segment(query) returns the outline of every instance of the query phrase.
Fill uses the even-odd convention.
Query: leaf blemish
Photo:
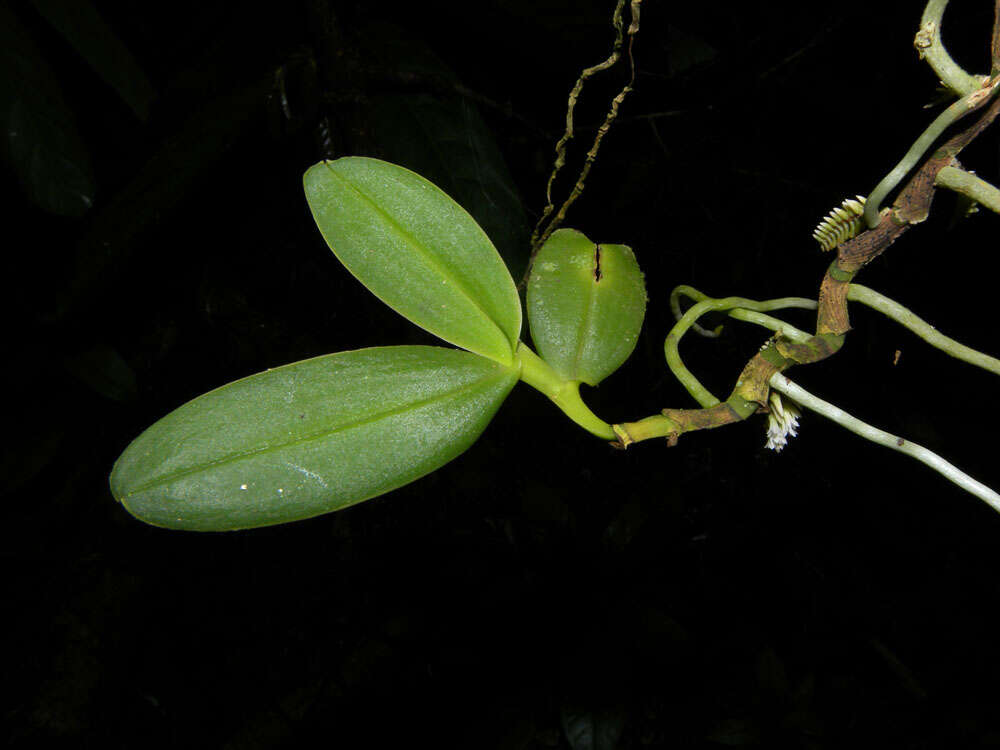
[[[600,253],[601,249],[599,244],[595,245],[594,266],[594,275],[595,283],[599,283],[602,278],[602,273],[600,263]]]

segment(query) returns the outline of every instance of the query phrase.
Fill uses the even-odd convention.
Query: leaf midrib
[[[180,470],[161,476],[138,487],[123,495],[120,499],[126,499],[160,485],[167,484],[188,476],[251,457],[265,454],[304,444],[328,437],[336,433],[382,420],[410,410],[418,409],[438,401],[442,401],[491,384],[513,374],[501,372],[431,397],[386,410],[357,421],[342,424],[330,429],[326,429],[295,439],[237,453],[197,466]]]
[[[596,300],[598,292],[598,283],[589,279],[589,292],[583,318],[580,328],[580,335],[573,362],[572,373],[573,380],[582,380],[580,369],[584,351],[588,342],[594,308],[596,307]]]
[[[494,328],[508,345],[512,356],[514,348],[514,343],[493,318],[480,304],[474,294],[466,287],[461,278],[455,276],[436,261],[435,257],[424,250],[422,243],[394,217],[382,208],[377,201],[346,177],[335,171],[328,160],[325,165],[332,174],[367,202],[392,228],[434,271],[449,281],[454,289],[461,293],[469,302]],[[493,359],[492,355],[486,355]]]

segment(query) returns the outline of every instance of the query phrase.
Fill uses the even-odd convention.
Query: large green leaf
[[[520,332],[521,310],[515,284],[488,237],[467,212],[433,184],[413,172],[388,162],[362,157],[347,157],[314,165],[304,174],[305,193],[315,220],[329,246],[349,271],[380,299],[408,319],[452,344],[510,365]]]
[[[527,305],[531,334],[539,355],[557,372],[566,379],[596,385],[620,366],[628,357],[636,345],[644,316],[646,298],[642,274],[631,249],[623,245],[595,244],[577,230],[561,229],[554,232],[536,256],[528,283]]]
[[[403,346],[364,349],[319,357],[259,373],[196,398],[160,420],[133,441],[117,461],[111,475],[111,492],[133,515],[153,525],[192,530],[229,530],[278,524],[337,510],[395,489],[442,466],[468,448],[480,434],[519,377],[516,370],[462,351],[426,346]]]

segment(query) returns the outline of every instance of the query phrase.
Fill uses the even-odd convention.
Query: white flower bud
[[[785,446],[789,437],[797,436],[798,423],[801,413],[798,407],[792,400],[785,397],[784,401],[778,392],[772,390],[770,396],[770,411],[768,415],[767,441],[766,447],[779,453]]]

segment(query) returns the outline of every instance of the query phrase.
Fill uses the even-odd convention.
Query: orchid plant
[[[820,283],[818,300],[794,297],[760,301],[741,297],[711,298],[688,286],[677,286],[669,301],[677,319],[664,344],[666,364],[700,406],[693,409],[670,408],[635,422],[608,423],[593,413],[579,394],[581,385],[595,386],[618,369],[636,347],[646,308],[645,284],[634,253],[627,245],[596,243],[581,232],[558,226],[580,189],[607,127],[600,130],[573,193],[557,212],[550,199],[534,237],[524,305],[533,349],[525,343],[519,289],[487,235],[464,209],[424,177],[386,161],[350,156],[313,165],[304,176],[305,195],[321,235],[347,270],[390,308],[452,346],[384,346],[331,354],[269,370],[211,391],[168,414],[131,442],[111,473],[111,491],[127,510],[145,522],[170,528],[213,531],[251,528],[298,520],[341,509],[388,492],[436,470],[472,446],[518,381],[538,389],[582,429],[620,449],[650,438],[665,438],[672,446],[683,433],[737,423],[759,413],[767,413],[767,447],[779,452],[797,432],[801,406],[828,417],[866,438],[911,455],[1000,510],[1000,496],[927,449],[863,423],[794,384],[785,374],[790,367],[818,362],[838,352],[849,330],[848,302],[859,302],[880,311],[954,357],[1000,374],[1000,361],[948,339],[901,305],[852,280],[903,233],[927,217],[934,192],[944,187],[1000,214],[1000,191],[958,164],[957,155],[1000,114],[1000,2],[996,3],[990,75],[969,75],[953,61],[941,43],[940,26],[947,0],[930,0],[925,9],[915,45],[955,98],[868,196],[845,201],[819,224],[814,235],[822,249],[836,252]],[[686,368],[678,350],[688,330],[711,336],[697,321],[708,312],[719,312],[767,328],[772,334],[746,364],[726,399],[718,399]],[[816,331],[805,332],[768,313],[787,308],[816,310]],[[616,10],[617,41],[611,65],[638,31],[638,2],[632,1],[633,22],[625,29],[620,0]],[[558,146],[555,174],[565,161],[565,144],[572,135],[572,111],[580,86],[599,66],[585,70],[571,96],[567,132]],[[609,124],[631,84],[613,101]]]

